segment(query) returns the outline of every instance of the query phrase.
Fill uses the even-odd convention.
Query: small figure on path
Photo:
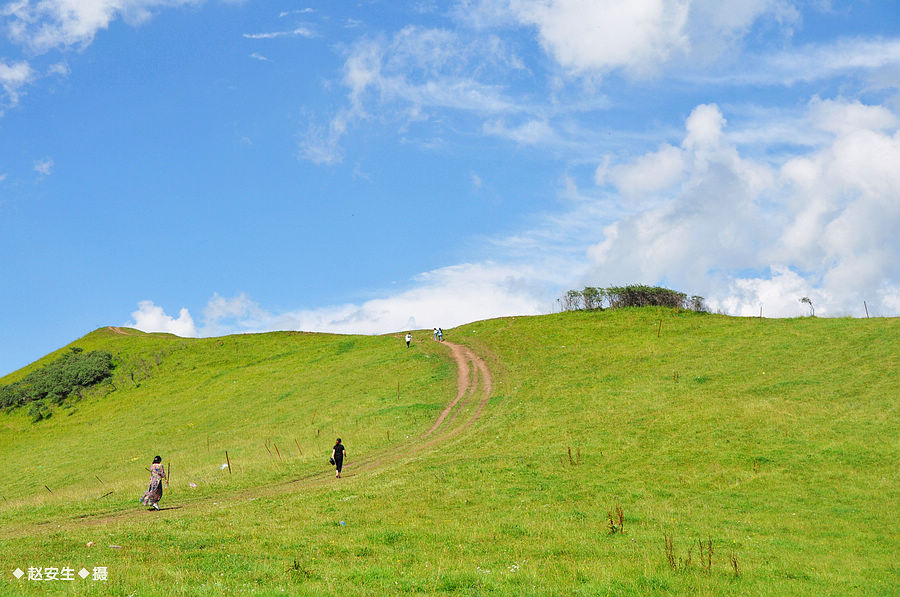
[[[412,337],[411,333],[407,333],[405,337],[406,345],[408,349],[410,347],[410,343],[412,339]]]
[[[442,328],[438,328],[438,341],[443,341],[443,333]]]
[[[433,328],[434,340],[437,341],[438,339],[438,330],[437,328]]]
[[[150,507],[150,509],[159,510],[158,503],[162,496],[163,492],[163,485],[167,486],[167,478],[160,456],[156,456],[153,461],[149,470],[151,474],[148,490],[141,498],[141,503]]]
[[[336,478],[340,478],[344,458],[347,453],[344,446],[341,442],[341,438],[337,438],[335,446],[333,448],[331,459],[336,468]]]

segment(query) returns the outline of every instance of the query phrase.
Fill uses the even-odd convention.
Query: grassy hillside
[[[466,415],[448,418],[439,435],[420,439],[456,395],[456,369],[447,349],[420,332],[409,351],[398,337],[355,337],[284,333],[196,340],[102,329],[74,343],[86,350],[107,349],[117,357],[116,392],[89,397],[35,425],[21,412],[0,416],[0,571],[0,593],[158,594],[143,582],[149,573],[171,594],[385,594],[627,594],[894,595],[898,588],[900,420],[898,416],[900,319],[745,319],[652,309],[490,320],[464,326],[446,335],[484,358],[492,375],[492,398],[474,425],[463,427],[475,404],[463,399]],[[148,480],[145,468],[157,452],[173,467],[173,482],[161,505],[174,508],[151,514],[135,505]],[[109,581],[15,581],[10,571],[30,566],[108,567]],[[351,456],[344,480],[334,480],[325,462],[336,434],[346,441]],[[624,532],[610,533],[609,514],[618,527],[617,506],[623,511]],[[227,449],[234,474],[221,468]]]

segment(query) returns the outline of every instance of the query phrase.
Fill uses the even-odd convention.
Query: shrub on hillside
[[[662,287],[652,287],[644,285],[628,285],[604,288],[592,287],[585,287],[583,291],[569,290],[563,297],[562,303],[564,310],[568,311],[585,309],[592,310],[604,308],[604,304],[609,308],[659,306],[705,312],[706,308],[701,296],[689,296],[685,293]]]
[[[105,351],[92,351],[85,354],[81,348],[73,348],[71,352],[67,353],[37,370],[30,373],[20,381],[0,387],[0,408],[11,409],[32,403],[31,416],[46,412],[42,405],[48,404],[60,404],[72,396],[78,396],[83,389],[93,386],[111,376],[113,367],[112,355]],[[44,414],[36,419],[45,418],[50,415]]]

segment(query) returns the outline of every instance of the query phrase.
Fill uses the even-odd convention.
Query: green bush
[[[610,308],[660,306],[681,309],[688,309],[699,312],[705,312],[706,308],[703,301],[703,297],[694,295],[690,297],[685,293],[657,286],[653,287],[642,285],[629,285],[604,288],[592,287],[585,287],[583,291],[569,290],[562,296],[562,304],[564,309],[569,311],[585,309],[589,310],[602,309],[605,303]]]
[[[71,352],[30,373],[20,381],[0,387],[0,408],[11,409],[32,403],[29,414],[35,421],[49,417],[48,403],[58,405],[73,396],[79,395],[82,390],[98,383],[111,376],[113,368],[112,355],[105,351],[92,351],[85,354],[81,348],[73,348]]]

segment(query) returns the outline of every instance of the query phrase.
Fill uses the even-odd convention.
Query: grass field
[[[447,332],[449,342],[469,347],[486,362],[492,377],[490,401],[469,427],[476,401],[471,399],[429,439],[421,438],[457,394],[457,371],[448,346],[419,331],[410,350],[398,336],[364,337],[285,333],[194,339],[103,328],[73,343],[87,350],[102,348],[117,356],[115,392],[98,392],[34,425],[22,411],[0,415],[0,593],[107,595],[333,594],[712,595],[896,595],[900,590],[900,412],[900,319],[737,318],[648,308],[479,321]],[[158,513],[138,507],[150,461],[157,452],[174,475]],[[32,581],[12,577],[12,570],[50,566],[107,570],[108,580]],[[349,446],[345,478],[336,481],[326,461],[336,435]],[[223,470],[226,449],[233,467]]]

